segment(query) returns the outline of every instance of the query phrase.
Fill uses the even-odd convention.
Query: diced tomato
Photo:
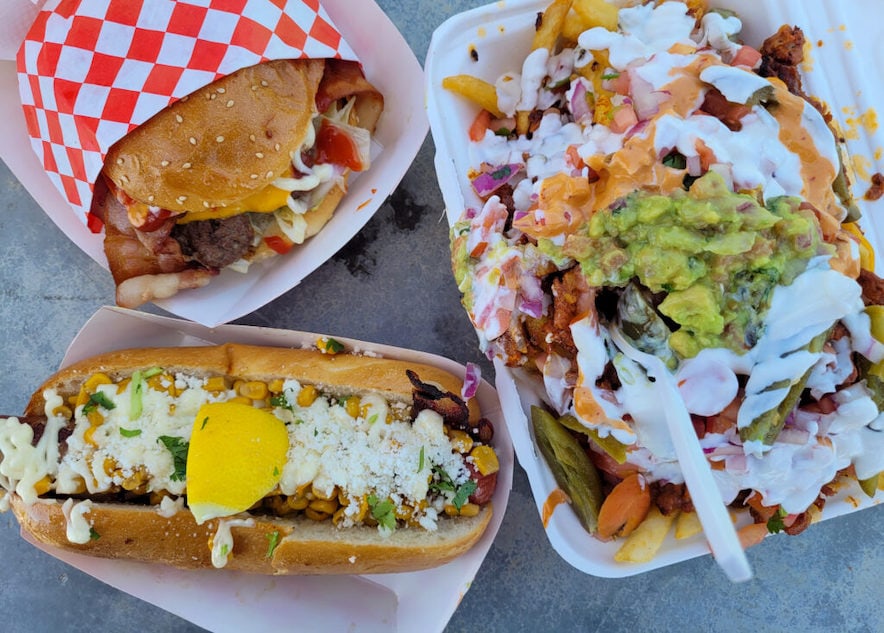
[[[750,68],[754,68],[761,58],[761,53],[753,47],[744,44],[737,52],[731,62],[731,65],[736,66],[745,66]]]
[[[480,142],[483,138],[490,125],[492,117],[491,113],[483,109],[478,114],[475,118],[469,129],[469,137],[472,142]]]
[[[277,253],[281,255],[285,254],[291,250],[293,243],[281,236],[272,235],[264,238],[264,242],[273,250]]]
[[[340,165],[356,171],[362,171],[363,165],[356,144],[345,131],[323,119],[316,141],[316,163],[327,163]]]
[[[137,229],[143,232],[151,232],[157,230],[167,220],[174,214],[171,211],[166,209],[155,207],[148,207],[148,214],[145,220]]]
[[[638,118],[633,108],[630,105],[624,104],[615,109],[612,120],[609,126],[612,132],[617,133],[625,132],[638,123]]]
[[[607,80],[606,87],[617,94],[624,95],[628,95],[630,92],[630,87],[631,83],[629,73],[627,72],[621,72],[615,77]]]
[[[101,219],[89,211],[86,216],[87,220],[87,226],[91,232],[96,234],[102,232],[104,224]]]

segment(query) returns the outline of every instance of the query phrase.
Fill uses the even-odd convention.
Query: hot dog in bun
[[[251,264],[286,252],[319,231],[327,223],[345,193],[350,172],[368,169],[371,135],[383,109],[383,96],[366,80],[358,63],[340,60],[304,59],[271,61],[241,69],[202,88],[167,107],[114,144],[107,153],[102,173],[96,185],[91,214],[105,224],[104,250],[117,288],[116,303],[127,308],[176,294],[181,289],[204,286],[225,267],[245,272]]]
[[[264,574],[380,573],[419,570],[448,562],[474,545],[489,523],[498,467],[491,423],[481,416],[474,399],[460,398],[461,380],[435,367],[347,353],[228,344],[214,347],[134,349],[98,355],[61,370],[35,392],[22,416],[0,419],[0,505],[13,510],[24,530],[43,543],[96,556],[158,562],[182,568],[222,567]],[[336,352],[335,342],[323,340],[323,351]]]

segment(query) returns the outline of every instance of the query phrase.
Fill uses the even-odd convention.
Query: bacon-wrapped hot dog
[[[6,492],[0,503],[13,509],[23,528],[44,543],[93,555],[164,563],[183,568],[222,567],[266,574],[382,573],[423,569],[447,562],[473,546],[489,523],[498,462],[490,443],[494,430],[473,401],[460,398],[461,381],[438,368],[376,357],[229,344],[215,347],[132,349],[92,357],[58,372],[34,393],[23,416],[0,420],[0,485]]]

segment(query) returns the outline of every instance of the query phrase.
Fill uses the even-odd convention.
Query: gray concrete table
[[[447,631],[762,631],[884,631],[882,589],[884,509],[878,508],[816,525],[798,538],[773,537],[748,552],[757,578],[740,586],[731,584],[708,556],[635,577],[613,580],[583,575],[563,561],[548,544],[524,474],[517,465],[507,516],[484,564],[448,626]],[[358,236],[294,290],[237,322],[329,333],[424,350],[462,361],[480,361],[488,378],[492,369],[480,356],[448,267],[447,224],[433,166],[434,145],[428,138],[399,188]],[[69,341],[96,308],[113,302],[111,277],[61,234],[4,166],[0,165],[0,412],[21,413],[28,395],[58,364]],[[17,523],[10,513],[0,516],[0,631],[145,632],[188,632],[200,629],[155,607],[113,589],[36,550],[19,538]],[[443,0],[439,2],[380,0],[422,63],[434,28],[452,14],[480,4],[475,0]]]

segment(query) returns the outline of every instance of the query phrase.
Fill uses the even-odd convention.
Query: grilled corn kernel
[[[495,473],[499,470],[499,462],[495,452],[490,446],[481,445],[473,448],[470,453],[470,457],[473,463],[482,475],[487,475]]]
[[[368,513],[369,507],[367,496],[363,495],[359,500],[358,511],[355,515],[351,515],[354,522],[359,523],[364,521]]]
[[[237,393],[242,396],[255,400],[265,400],[269,394],[269,390],[266,383],[259,381],[248,381],[240,384]]]
[[[337,486],[333,487],[327,494],[324,490],[319,489],[311,484],[310,493],[313,499],[332,500],[336,499],[339,493],[339,489]]]
[[[310,519],[316,521],[323,521],[327,519],[331,516],[329,513],[320,512],[308,507],[304,511],[305,515]]]
[[[465,517],[477,516],[480,508],[477,504],[469,503],[464,503],[459,510],[452,504],[446,504],[444,508],[445,513],[450,516],[467,516]]]
[[[284,384],[284,379],[279,378],[271,380],[268,384],[268,389],[270,393],[277,394],[282,393]]]
[[[313,499],[308,505],[308,509],[329,515],[332,514],[338,509],[339,505],[336,500]]]
[[[90,422],[90,426],[84,433],[83,438],[85,442],[97,447],[97,444],[93,438],[95,431],[104,423],[104,418],[101,413],[94,409],[87,414],[87,418]]]
[[[250,398],[242,396],[237,396],[232,398],[227,402],[239,403],[241,404],[252,405],[252,401]]]
[[[127,377],[120,381],[117,385],[117,393],[118,395],[123,393],[131,382],[131,378]]]
[[[346,399],[345,406],[346,411],[349,416],[355,418],[359,417],[361,408],[361,399],[357,396],[351,396]]]
[[[146,487],[148,478],[147,474],[143,469],[139,468],[133,472],[133,474],[123,479],[121,485],[124,490],[139,492]]]
[[[52,410],[52,414],[56,416],[60,416],[69,419],[73,417],[73,413],[69,406],[61,405]]]
[[[107,475],[112,477],[114,475],[117,468],[117,464],[115,460],[109,457],[106,457],[103,462],[102,466],[104,471]]]
[[[471,436],[464,431],[454,429],[449,432],[449,438],[455,450],[460,453],[463,454],[469,453],[473,447],[473,440]]]
[[[477,516],[479,512],[480,508],[477,504],[471,503],[466,503],[461,507],[460,514],[461,516],[472,517]]]
[[[309,504],[309,500],[304,496],[291,496],[286,499],[285,504],[287,506],[293,510],[298,511],[303,510],[307,508]]]
[[[345,515],[346,507],[341,505],[332,515],[332,521],[335,525],[339,525],[343,519]]]
[[[156,391],[161,392],[166,392],[175,398],[179,393],[175,386],[173,377],[166,373],[162,373],[151,377],[146,380],[147,385]]]
[[[398,520],[406,521],[410,520],[414,513],[414,508],[410,506],[406,505],[401,505],[395,509],[395,515]]]
[[[88,393],[94,393],[98,386],[104,384],[112,384],[113,382],[110,377],[103,373],[96,373],[91,376],[84,382],[83,387]]]
[[[48,475],[43,477],[34,484],[34,489],[37,495],[40,496],[44,494],[50,490],[51,480]]]
[[[217,393],[228,389],[226,378],[222,376],[213,376],[208,378],[202,388],[207,391]]]
[[[315,401],[318,396],[318,391],[313,385],[305,385],[300,391],[296,399],[298,405],[302,407],[309,407]]]

